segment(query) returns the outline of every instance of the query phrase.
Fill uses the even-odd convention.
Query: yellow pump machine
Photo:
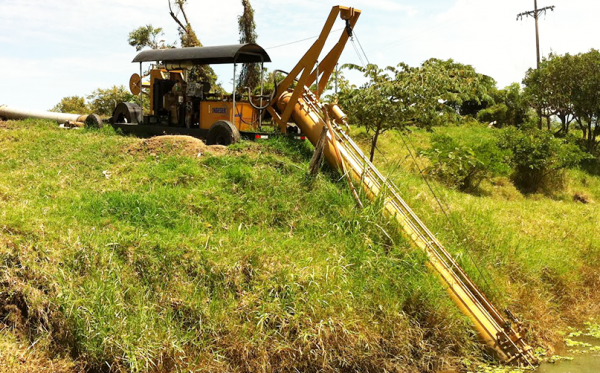
[[[533,365],[537,361],[530,346],[524,341],[520,322],[508,311],[505,316],[488,300],[440,242],[403,200],[394,184],[385,178],[380,173],[343,129],[347,118],[336,104],[323,104],[320,98],[361,13],[358,9],[341,6],[334,6],[319,37],[296,65],[281,82],[275,84],[275,91],[269,96],[250,97],[240,102],[236,94],[223,98],[212,97],[208,86],[201,82],[186,82],[185,69],[194,64],[219,63],[232,63],[235,67],[237,63],[271,61],[262,47],[252,44],[237,46],[212,47],[146,51],[137,55],[133,62],[141,62],[156,61],[156,66],[150,73],[151,111],[144,115],[138,105],[123,102],[115,110],[112,121],[115,126],[129,130],[142,128],[153,134],[170,133],[190,134],[207,138],[207,142],[226,144],[234,142],[243,134],[251,138],[263,136],[259,131],[260,120],[266,115],[270,116],[281,134],[287,133],[302,139],[306,136],[315,147],[327,127],[324,154],[329,164],[346,175],[372,199],[382,199],[385,213],[396,221],[415,246],[424,251],[428,258],[428,266],[440,277],[450,296],[462,312],[471,319],[481,339],[502,361],[518,365]],[[345,22],[345,27],[333,48],[319,61],[326,41],[338,16]],[[141,77],[133,75],[131,85],[133,93],[141,94]],[[266,100],[265,106],[254,105],[256,100]]]

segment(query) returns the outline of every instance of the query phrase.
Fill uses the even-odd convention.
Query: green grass
[[[600,237],[598,233],[599,210],[596,203],[600,200],[600,178],[582,170],[567,170],[567,187],[551,197],[540,195],[523,195],[504,177],[485,183],[479,195],[472,195],[449,189],[433,180],[430,184],[450,214],[450,220],[445,217],[410,157],[398,133],[390,132],[384,136],[379,146],[383,154],[376,154],[375,164],[396,183],[409,204],[451,250],[476,281],[493,299],[499,307],[509,306],[523,317],[541,343],[559,339],[552,331],[562,324],[581,319],[581,315],[598,313],[598,297],[595,288],[600,281]],[[473,146],[484,139],[492,138],[496,130],[476,125],[436,128],[435,131],[447,134]],[[431,133],[415,128],[407,139],[412,149],[428,148]],[[573,200],[576,194],[585,196],[591,203],[586,204]],[[417,161],[424,169],[428,160],[419,157]],[[474,264],[484,273],[481,277]],[[362,144],[365,148],[369,145],[362,139]]]
[[[370,371],[431,372],[483,357],[469,322],[460,314],[435,277],[425,268],[425,254],[411,248],[374,203],[358,210],[344,180],[328,169],[313,180],[306,176],[312,149],[309,144],[278,140],[234,145],[226,155],[193,157],[178,155],[176,151],[154,154],[130,151],[141,140],[116,134],[111,130],[61,130],[48,121],[1,122],[0,127],[0,327],[0,345],[32,345],[37,357],[47,356],[48,361],[70,361],[86,371],[182,372],[257,371]],[[447,205],[456,229],[449,224],[402,147],[399,134],[391,132],[383,135],[375,162],[397,185],[408,202],[499,306],[509,306],[531,326],[534,340],[542,344],[555,341],[554,328],[583,315],[595,300],[592,286],[598,284],[600,244],[596,232],[599,213],[595,204],[575,203],[568,194],[578,192],[600,202],[600,178],[579,170],[569,171],[570,188],[557,198],[520,195],[507,180],[495,181],[478,197],[432,184]],[[494,135],[486,128],[471,126],[439,129],[472,142]],[[430,134],[416,129],[409,138],[415,147],[427,148]],[[359,132],[355,136],[366,146],[365,136]]]
[[[61,130],[44,121],[6,122],[0,135],[0,294],[19,294],[27,301],[17,321],[11,296],[0,302],[0,315],[12,333],[53,358],[68,356],[86,370],[167,371],[246,371],[431,370],[479,351],[466,320],[458,313],[435,277],[424,268],[424,255],[412,249],[373,206],[359,211],[340,176],[327,172],[312,180],[306,176],[311,149],[308,145],[275,140],[267,143],[237,145],[225,156],[188,157],[171,154],[146,154],[127,151],[141,140],[118,135],[111,131]]]

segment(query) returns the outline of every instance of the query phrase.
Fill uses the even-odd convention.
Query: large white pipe
[[[7,119],[13,119],[17,120],[31,118],[54,120],[60,124],[63,124],[67,122],[85,122],[87,115],[62,113],[21,109],[5,106],[7,105],[0,105],[0,117]]]

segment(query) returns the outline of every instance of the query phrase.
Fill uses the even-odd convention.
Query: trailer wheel
[[[239,131],[231,122],[227,121],[216,121],[212,126],[209,131],[207,135],[206,142],[207,145],[223,145],[227,146],[236,143],[240,140],[241,136]]]
[[[141,107],[134,103],[124,102],[118,104],[114,110],[111,120],[111,123],[116,124],[137,124],[141,122]]]

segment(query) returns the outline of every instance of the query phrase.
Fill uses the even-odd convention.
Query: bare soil
[[[128,148],[128,153],[133,154],[166,155],[184,155],[196,157],[202,156],[208,153],[215,156],[220,156],[228,153],[228,147],[220,145],[207,145],[201,140],[190,136],[174,135],[164,135],[140,140]]]

